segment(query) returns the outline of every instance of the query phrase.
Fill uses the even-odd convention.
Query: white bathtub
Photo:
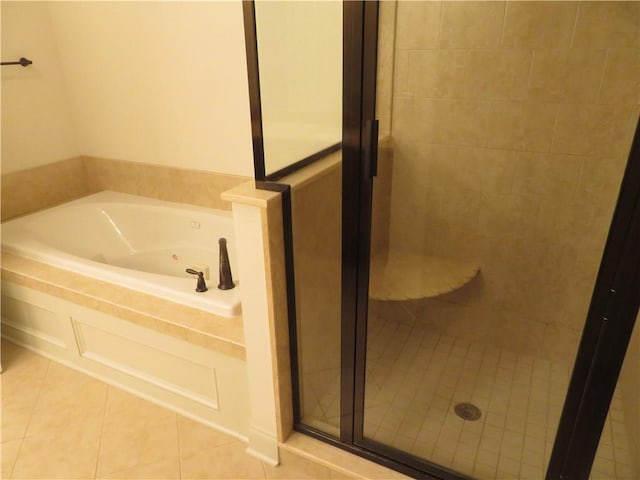
[[[234,282],[238,283],[231,212],[222,211],[168,202],[116,192],[105,191],[40,212],[2,223],[2,250],[16,254],[71,271],[223,316],[232,317],[241,313],[240,287],[225,291],[217,289],[219,256],[218,238],[226,238]],[[187,267],[199,269],[209,266],[208,292],[195,293],[197,278],[184,272]]]

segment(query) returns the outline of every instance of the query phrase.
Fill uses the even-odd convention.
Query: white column
[[[277,434],[277,425],[274,377],[272,367],[273,363],[270,339],[267,268],[265,252],[266,238],[266,228],[263,218],[266,206],[242,204],[234,202],[232,207],[235,233],[235,241],[239,271],[238,277],[242,290],[242,309],[250,398],[250,414],[249,441],[247,452],[273,465],[279,464]]]

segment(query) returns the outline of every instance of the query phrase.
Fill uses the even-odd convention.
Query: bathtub
[[[226,317],[232,317],[241,314],[240,291],[237,274],[232,217],[230,212],[168,202],[116,192],[104,191],[62,205],[2,223],[2,250],[134,290]],[[221,237],[226,238],[231,267],[236,288],[224,291],[217,289],[219,256],[217,240]],[[186,268],[209,270],[208,291],[201,293],[195,292],[197,277],[185,273]]]

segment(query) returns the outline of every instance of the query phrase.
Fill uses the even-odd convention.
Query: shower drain
[[[460,417],[465,420],[473,421],[478,420],[481,416],[481,410],[476,406],[470,403],[460,403],[454,406],[455,413]]]

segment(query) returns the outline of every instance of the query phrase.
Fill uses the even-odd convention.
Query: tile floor
[[[352,478],[281,449],[282,465],[274,468],[245,453],[246,445],[237,439],[205,426],[3,340],[2,345],[2,441],[1,445],[2,478],[24,479],[245,479],[311,478],[316,479]]]
[[[365,436],[393,446],[452,469],[480,479],[542,479],[551,451],[570,375],[570,366],[437,334],[428,326],[418,324],[408,325],[379,317],[372,320],[369,331],[367,380],[365,402]],[[592,474],[593,480],[638,479],[633,469],[620,398],[616,396],[610,412]],[[470,402],[479,407],[483,414],[478,421],[466,421],[456,415],[453,408],[458,402]]]
[[[367,356],[367,381],[365,391],[365,436],[482,480],[542,480],[548,462],[568,385],[571,366],[436,334],[428,325],[404,323],[380,316],[371,316],[370,321]],[[592,480],[634,480],[640,478],[633,468],[620,396],[616,393],[591,475]],[[326,383],[324,393],[317,384],[310,391],[314,399],[306,421],[330,433],[339,423],[339,372],[326,372],[331,381]],[[479,407],[483,415],[476,421],[465,421],[455,414],[453,408],[458,402],[470,402]]]

